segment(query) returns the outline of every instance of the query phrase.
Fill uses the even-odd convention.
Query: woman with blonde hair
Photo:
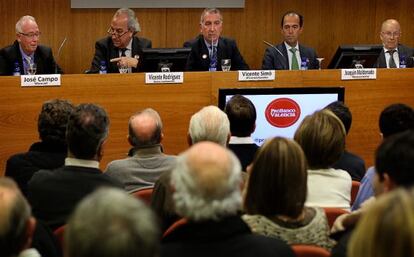
[[[288,139],[279,137],[275,137],[262,146],[256,156],[251,167],[244,204],[246,215],[243,215],[243,219],[249,226],[253,233],[260,234],[267,236],[280,238],[290,244],[308,244],[315,245],[329,249],[333,246],[333,242],[329,238],[329,229],[326,217],[324,211],[320,208],[304,207],[307,189],[307,165],[305,156],[301,148],[295,141]]]

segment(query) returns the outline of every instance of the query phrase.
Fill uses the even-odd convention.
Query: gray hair
[[[192,116],[190,121],[189,128],[189,134],[191,138],[193,144],[202,141],[209,141],[217,143],[223,146],[226,146],[228,138],[230,134],[230,123],[228,118],[226,114],[216,106],[210,105],[203,108]]]
[[[210,14],[218,14],[220,18],[220,21],[223,22],[223,18],[219,9],[215,8],[207,8],[205,9],[204,9],[201,15],[200,20],[200,24],[203,24],[205,15]]]
[[[143,110],[136,113],[130,117],[128,125],[130,139],[134,146],[149,146],[157,144],[159,144],[161,140],[161,138],[163,126],[161,118],[158,112],[151,108],[147,108]],[[132,127],[132,120],[139,115],[145,115],[149,116],[153,118],[156,124],[156,127],[151,137],[143,139],[144,138],[140,138],[140,136],[135,134],[135,132]]]
[[[235,215],[241,209],[242,199],[240,185],[242,180],[241,173],[241,166],[239,161],[233,153],[226,149],[230,162],[226,170],[221,171],[226,174],[214,187],[214,192],[209,191],[209,185],[202,184],[193,170],[198,169],[189,165],[187,151],[178,156],[176,166],[172,173],[171,182],[175,189],[173,197],[177,214],[194,221],[210,219],[217,220],[225,216]]]
[[[23,31],[22,32],[22,27],[23,23],[29,20],[34,21],[32,22],[36,22],[35,18],[33,16],[27,15],[26,16],[22,16],[17,22],[15,26],[16,33],[22,33]]]
[[[101,188],[88,196],[79,204],[70,219],[65,230],[65,239],[64,246],[68,256],[75,257],[107,257],[128,256],[151,257],[156,256],[159,250],[159,231],[152,211],[141,201],[129,195],[125,192],[114,188]]]
[[[122,8],[118,9],[114,15],[114,16],[118,16],[122,14],[127,15],[128,19],[128,29],[134,32],[140,32],[141,30],[140,25],[134,11],[132,9],[126,8]]]

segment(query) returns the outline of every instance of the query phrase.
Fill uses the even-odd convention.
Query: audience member
[[[69,118],[66,135],[68,147],[68,156],[65,160],[65,165],[55,170],[42,170],[35,173],[29,183],[28,188],[29,192],[28,197],[33,209],[35,217],[46,222],[49,227],[53,230],[66,223],[66,220],[80,200],[100,186],[114,186],[123,188],[121,183],[103,173],[99,168],[99,163],[103,154],[103,146],[108,135],[109,129],[109,119],[104,109],[93,104],[80,104],[72,113]]]
[[[65,257],[154,257],[158,256],[159,248],[159,231],[152,212],[144,203],[118,189],[101,188],[88,196],[77,206],[65,229],[65,238],[64,243],[65,253]]]
[[[236,42],[232,39],[221,36],[223,22],[223,18],[219,10],[215,8],[204,9],[201,15],[200,24],[200,29],[201,35],[200,35],[189,43],[184,44],[192,49],[187,59],[186,70],[193,71],[218,71],[222,70],[221,65],[221,60],[226,59],[231,59],[231,70],[248,70],[249,66],[245,62],[237,46]]]
[[[346,171],[332,168],[332,165],[338,160],[344,151],[346,134],[344,126],[338,117],[328,110],[320,110],[311,115],[306,116],[294,134],[294,138],[301,146],[307,158],[308,166],[308,183],[307,181],[308,193],[306,203],[307,206],[330,207],[342,208],[346,210],[350,210],[350,197],[352,181],[351,176]]]
[[[381,138],[386,138],[397,133],[402,132],[409,129],[414,130],[414,111],[411,107],[404,104],[396,103],[398,104],[393,104],[385,108],[381,113],[379,119],[379,129],[381,133]],[[375,167],[371,166],[367,171],[361,182],[361,184],[357,196],[351,210],[355,210],[359,209],[362,203],[374,195],[373,185],[373,179],[375,172]]]
[[[122,8],[117,10],[113,17],[109,28],[107,32],[108,36],[96,42],[95,47],[95,54],[92,61],[92,65],[89,71],[91,73],[99,73],[101,65],[105,65],[107,73],[119,73],[119,67],[128,67],[129,72],[138,72],[140,69],[140,64],[142,61],[143,56],[142,51],[143,48],[151,48],[152,44],[150,40],[136,37],[137,32],[141,31],[140,26],[133,10],[126,8]]]
[[[216,106],[208,106],[203,108],[191,117],[187,139],[190,146],[198,142],[205,141],[214,142],[223,146],[224,148],[226,146],[230,137],[230,124],[227,115]],[[162,231],[165,230],[180,217],[175,213],[172,198],[172,189],[170,186],[171,171],[165,171],[155,183],[152,195],[151,205],[160,218],[161,222]]]
[[[167,155],[162,152],[161,142],[163,138],[163,127],[161,119],[159,115],[155,110],[148,108],[136,113],[130,118],[128,126],[129,130],[128,141],[133,148],[133,156],[120,160],[116,160],[109,163],[105,172],[108,176],[113,177],[123,183],[126,191],[135,191],[141,188],[152,187],[162,173],[173,168],[175,164],[175,156]]]
[[[34,68],[34,64],[36,67],[35,74],[46,74],[63,73],[59,66],[56,63],[53,56],[51,48],[43,45],[39,44],[41,33],[34,17],[27,15],[20,18],[16,24],[15,31],[16,29],[16,41],[11,45],[0,50],[0,75],[23,75],[28,74],[29,67]]]
[[[350,152],[345,149],[339,160],[332,166],[335,169],[341,169],[347,171],[351,176],[352,180],[360,181],[364,175],[366,170],[364,160],[358,156]],[[325,108],[333,112],[342,122],[345,128],[346,135],[348,135],[352,122],[352,115],[348,107],[344,103],[339,101],[335,101],[326,106]]]
[[[277,256],[295,256],[289,246],[278,239],[253,234],[238,214],[242,206],[241,186],[242,181],[241,172],[241,167],[237,157],[224,147],[211,142],[201,142],[193,145],[190,149],[179,156],[176,168],[172,171],[171,182],[175,189],[173,197],[176,210],[179,215],[187,219],[187,223],[179,227],[163,238],[161,249],[161,257],[174,256]]]
[[[40,141],[31,145],[28,152],[16,154],[10,157],[7,161],[6,166],[5,175],[14,179],[17,183],[24,196],[27,196],[27,185],[34,173],[41,169],[54,169],[64,165],[64,160],[67,155],[67,147],[65,135],[66,133],[66,128],[69,116],[74,109],[74,106],[69,102],[65,100],[53,99],[43,103],[38,119],[38,130]]]
[[[302,15],[296,12],[290,11],[283,15],[281,22],[281,32],[284,41],[276,46],[271,46],[266,49],[263,59],[262,65],[262,69],[267,70],[291,70],[308,69],[319,69],[319,64],[317,60],[317,55],[314,49],[305,46],[299,43],[299,37],[303,30],[304,19]]]
[[[247,215],[243,216],[244,221],[248,224],[253,233],[279,238],[285,241],[289,244],[305,244],[316,245],[328,249],[332,248],[334,241],[329,238],[329,228],[327,219],[323,208],[304,207],[307,191],[307,167],[306,158],[301,148],[294,140],[277,137],[266,142],[259,151],[252,165],[248,182],[244,205]]]
[[[251,135],[254,131],[256,127],[256,111],[255,107],[251,101],[247,98],[241,95],[235,95],[228,101],[225,108],[225,112],[229,118],[230,124],[231,137],[229,142],[228,147],[238,158],[241,163],[243,171],[246,171],[247,166],[252,162],[255,155],[260,146],[256,145],[251,137]]]
[[[376,63],[376,67],[381,68],[403,68],[403,64],[407,67],[413,67],[413,61],[411,57],[414,55],[414,50],[411,48],[400,44],[401,30],[400,25],[398,21],[394,19],[388,19],[383,22],[381,27],[380,38],[383,45],[383,49],[380,54]]]

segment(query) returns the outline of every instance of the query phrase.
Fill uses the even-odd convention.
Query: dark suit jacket
[[[352,180],[357,181],[361,181],[361,180],[365,173],[366,169],[364,160],[362,159],[358,156],[345,150],[338,161],[333,165],[333,168],[337,169],[341,169],[347,171],[351,176]]]
[[[16,40],[13,44],[4,48],[0,50],[0,75],[13,75],[15,61],[19,63],[21,75],[24,72],[22,56],[20,51],[19,44]],[[64,72],[61,69],[56,63],[53,56],[51,48],[39,44],[34,54],[34,61],[37,65],[37,69],[36,74],[53,74],[57,73],[60,74]]]
[[[232,143],[228,144],[228,148],[237,156],[242,166],[242,171],[246,171],[247,166],[251,164],[257,151],[259,148],[259,146],[255,144],[230,144]]]
[[[404,57],[406,62],[407,67],[413,67],[413,59],[411,58],[414,54],[414,49],[400,44],[398,46],[398,51],[400,62]],[[375,65],[376,68],[387,68],[384,49],[382,49],[382,50]]]
[[[213,256],[218,257],[226,257],[230,256],[247,257],[255,256],[259,257],[291,257],[295,256],[292,250],[286,243],[279,239],[252,234],[249,228],[239,216],[229,216],[217,221],[210,220],[199,222],[189,222],[181,226],[162,239],[161,250],[160,257],[173,257],[177,256],[184,257],[209,257]]]
[[[43,221],[53,230],[66,223],[68,217],[72,212],[78,203],[86,196],[99,187],[104,186],[118,187],[123,189],[123,185],[118,181],[101,172],[99,169],[74,166],[64,166],[54,170],[40,170],[34,174],[28,185],[28,200],[32,207],[33,213],[36,218]]]
[[[262,70],[289,70],[289,62],[287,50],[283,41],[282,43],[277,45],[273,47],[268,47],[265,52],[262,63]],[[319,69],[319,64],[317,60],[317,55],[314,49],[299,44],[299,50],[301,58],[309,58],[309,65],[308,69]],[[300,66],[300,60],[298,60],[299,64]],[[280,52],[275,49],[276,47]]]
[[[92,61],[91,67],[88,73],[98,73],[100,67],[101,61],[105,61],[107,69],[107,73],[120,73],[116,62],[111,63],[110,60],[111,59],[119,57],[119,48],[115,47],[110,36],[107,37],[102,39],[96,42],[95,47],[95,53],[94,57]],[[132,69],[132,72],[137,72],[140,70],[140,66],[143,62],[142,58],[144,57],[142,51],[143,48],[151,48],[152,44],[150,40],[142,38],[142,39],[134,36],[132,43],[132,52],[131,56],[139,55],[140,59],[138,67]]]
[[[249,66],[245,62],[239,51],[236,43],[233,39],[222,37],[220,37],[218,42],[217,51],[217,70],[220,71],[221,69],[221,59],[231,59],[231,70],[248,70]],[[210,62],[209,53],[208,49],[201,34],[196,39],[191,41],[189,44],[185,43],[185,45],[191,47],[191,51],[188,57],[186,65],[186,70],[191,71],[208,71]]]

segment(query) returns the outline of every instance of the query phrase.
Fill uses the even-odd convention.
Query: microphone
[[[57,60],[60,60],[60,57],[61,51],[67,40],[67,38],[66,36],[60,45],[59,49],[58,47]],[[58,65],[56,62],[55,70],[55,74],[59,73],[58,72]]]
[[[275,49],[280,55],[284,57],[283,53],[273,45],[270,43],[264,40],[263,39],[263,43],[264,43],[269,46]]]

